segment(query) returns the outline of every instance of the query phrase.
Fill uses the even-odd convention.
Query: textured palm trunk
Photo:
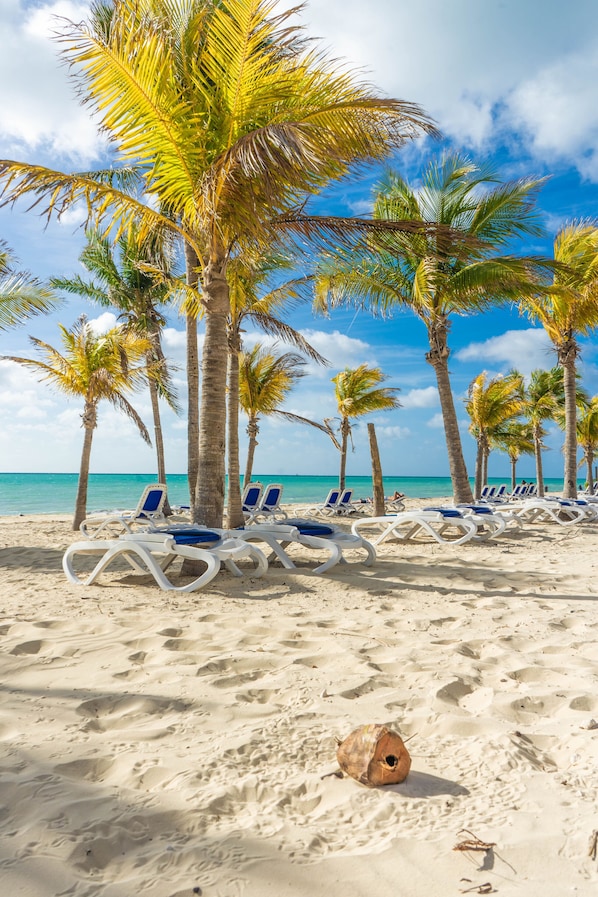
[[[166,474],[164,445],[158,394],[158,390],[156,382],[151,376],[148,381],[154,428],[154,437],[156,453],[158,482],[166,484]],[[164,515],[171,516],[172,512],[167,496],[164,506]],[[148,367],[151,367],[152,361],[156,354],[155,350],[148,359]]]
[[[573,499],[577,497],[577,443],[576,366],[577,347],[574,339],[570,339],[559,349],[558,358],[563,370],[563,382],[565,401],[565,432],[564,455],[564,484],[563,497]]]
[[[257,437],[259,432],[259,428],[256,416],[250,416],[247,427],[248,441],[248,448],[244,478],[244,486],[251,482],[255,451],[258,444]]]
[[[347,418],[343,418],[341,422],[341,440],[340,461],[339,484],[339,488],[341,491],[345,489],[347,453],[348,449],[348,441],[350,430],[350,425]]]
[[[236,333],[229,336],[228,360],[227,420],[227,454],[228,462],[227,466],[228,478],[227,503],[227,525],[232,528],[241,527],[244,523],[244,518],[242,510],[240,479],[239,440],[239,358],[240,344],[239,335]]]
[[[587,490],[590,495],[594,495],[594,486],[593,471],[594,455],[593,451],[588,447],[586,450],[587,474]]]
[[[229,311],[229,292],[225,269],[226,261],[223,257],[210,261],[203,270],[203,283],[205,312],[205,333],[202,357],[202,383],[199,428],[199,463],[197,501],[193,516],[194,522],[217,528],[222,526],[224,506],[225,478],[226,406],[227,365],[228,355],[227,322]]]
[[[478,437],[477,442],[474,491],[474,497],[477,501],[480,497],[484,483],[484,450],[482,442],[482,437]]]
[[[385,501],[382,469],[374,423],[368,423],[367,427],[369,439],[372,469],[373,503],[373,516],[383,516],[385,513]]]
[[[540,426],[536,424],[533,429],[534,451],[535,456],[537,491],[539,497],[543,497],[545,493],[543,475],[543,469]]]
[[[448,360],[450,353],[447,343],[448,322],[441,321],[428,328],[430,350],[425,357],[435,371],[443,420],[451,480],[453,489],[455,503],[469,503],[473,501],[473,495],[463,455],[460,432],[450,382],[448,367]]]
[[[488,476],[489,458],[490,450],[488,445],[486,443],[483,455],[483,467],[482,476],[483,484],[488,483]]]
[[[87,515],[87,501],[90,461],[93,433],[97,425],[97,410],[95,405],[86,402],[82,416],[84,431],[84,436],[77,489],[74,517],[72,527],[73,531],[78,530],[81,523]]]
[[[511,457],[510,461],[511,471],[511,491],[515,490],[516,484],[516,476],[517,458]]]
[[[188,485],[192,518],[195,519],[197,504],[197,495],[199,464],[199,364],[197,334],[197,317],[188,313],[186,317],[186,357],[188,400],[188,425],[187,429],[188,447],[188,461],[187,465]],[[186,275],[187,284],[197,290],[199,282],[198,273],[199,261],[196,254],[191,247],[185,244]]]

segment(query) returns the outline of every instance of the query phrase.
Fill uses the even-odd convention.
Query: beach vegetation
[[[503,432],[506,426],[521,415],[523,408],[524,381],[522,375],[515,371],[509,372],[506,376],[498,375],[489,379],[487,372],[483,371],[470,383],[465,407],[471,421],[469,429],[477,444],[474,492],[474,499],[480,498],[483,485],[488,481],[488,458],[495,438]]]
[[[50,217],[78,203],[116,239],[134,224],[142,238],[161,227],[178,235],[185,247],[188,285],[197,287],[205,325],[203,348],[200,409],[189,408],[189,476],[193,520],[219,527],[223,516],[227,361],[227,321],[231,307],[226,268],[239,240],[261,240],[269,223],[356,166],[378,161],[411,138],[437,130],[418,106],[382,96],[347,67],[325,56],[291,20],[298,8],[283,10],[271,0],[95,0],[88,21],[67,26],[61,36],[64,58],[77,81],[81,95],[114,150],[114,164],[103,172],[67,173],[8,159],[0,162],[0,181],[4,204],[26,198]],[[188,380],[200,376],[197,359],[188,365]],[[199,390],[196,384],[189,387],[190,402],[194,402]],[[197,340],[197,333],[189,321],[189,340]]]
[[[0,240],[0,331],[19,325],[28,319],[36,315],[52,311],[59,302],[59,298],[55,291],[27,272],[18,269],[16,257],[5,241]]]
[[[575,498],[577,494],[577,407],[578,403],[577,360],[580,354],[579,337],[591,333],[598,325],[598,228],[593,224],[573,221],[559,230],[554,241],[554,259],[557,263],[551,286],[538,294],[525,296],[521,302],[522,309],[530,318],[543,326],[555,349],[558,363],[562,370],[565,420],[564,467],[564,498]]]
[[[147,381],[152,411],[158,482],[166,483],[166,465],[159,399],[164,400],[172,410],[178,413],[180,409],[162,344],[162,332],[166,323],[165,312],[172,301],[173,291],[176,287],[176,265],[173,253],[157,231],[142,241],[134,228],[122,235],[116,246],[94,229],[86,231],[87,242],[79,258],[84,267],[95,279],[88,280],[78,275],[71,277],[55,277],[51,279],[52,286],[69,294],[81,296],[105,308],[116,308],[123,328],[149,341],[146,359],[148,373]],[[165,514],[171,512],[166,499]]]
[[[43,380],[64,394],[83,398],[82,424],[84,435],[72,529],[76,530],[87,515],[87,495],[93,434],[98,424],[98,406],[101,401],[108,401],[134,423],[145,442],[151,444],[148,430],[126,395],[141,388],[147,380],[147,354],[151,347],[148,339],[122,327],[115,327],[104,333],[97,333],[83,315],[70,330],[60,324],[62,351],[32,336],[30,340],[43,359],[9,356],[5,358],[31,368]]]
[[[342,491],[345,487],[347,457],[349,441],[352,437],[352,420],[370,414],[394,409],[401,406],[396,393],[400,391],[397,387],[380,386],[387,379],[380,368],[372,368],[363,364],[354,369],[346,368],[331,379],[335,386],[335,398],[340,418],[339,430],[340,440],[336,435],[332,426],[332,419],[325,420],[329,435],[340,454],[339,487]]]
[[[498,303],[512,301],[537,289],[538,278],[551,265],[547,259],[506,254],[516,238],[542,233],[535,202],[542,180],[531,178],[503,183],[492,169],[453,152],[431,161],[418,181],[411,185],[398,173],[390,169],[377,187],[373,216],[377,224],[408,220],[421,226],[412,232],[372,230],[367,251],[348,257],[327,252],[321,262],[315,307],[324,308],[350,303],[384,315],[403,309],[411,310],[426,326],[429,344],[426,360],[434,370],[442,413],[454,497],[457,502],[470,502],[473,496],[464,459],[458,418],[449,373],[449,334],[453,317],[480,313]]]

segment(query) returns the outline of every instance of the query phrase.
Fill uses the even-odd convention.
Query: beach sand
[[[425,897],[494,892],[505,897],[590,897],[598,892],[598,859],[590,849],[598,818],[598,600],[595,524],[527,527],[491,542],[454,547],[431,543],[383,545],[375,566],[345,565],[318,577],[307,565],[292,573],[273,566],[265,578],[236,579],[224,571],[204,592],[163,593],[151,579],[113,571],[87,589],[68,584],[61,570],[62,553],[75,538],[67,517],[0,517],[1,677],[0,730],[0,884],[9,897],[192,897]],[[404,784],[373,789],[334,775],[336,743],[360,724],[384,722],[407,739],[413,767]],[[479,850],[454,850],[456,844],[475,839],[494,846]]]

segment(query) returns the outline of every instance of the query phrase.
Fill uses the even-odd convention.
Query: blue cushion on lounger
[[[208,530],[165,530],[173,537],[176,544],[189,545],[204,543],[214,543],[220,541],[221,537],[219,534]]]
[[[440,513],[444,516],[449,517],[462,517],[461,513],[458,509],[454,509],[438,507],[427,507],[422,510],[428,511],[432,511]]]
[[[302,535],[321,536],[333,535],[334,531],[331,527],[312,521],[297,519],[288,519],[280,522],[284,525],[293,526],[298,529]]]

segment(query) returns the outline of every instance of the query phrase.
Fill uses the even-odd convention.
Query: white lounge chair
[[[509,505],[522,522],[531,524],[536,523],[555,523],[565,527],[582,522],[596,519],[595,515],[587,511],[586,503],[556,498],[525,498],[518,502],[510,502]]]
[[[370,566],[376,558],[375,548],[363,537],[346,532],[334,524],[302,519],[256,522],[239,529],[216,531],[224,538],[230,538],[248,543],[263,543],[268,546],[273,556],[277,558],[285,569],[294,570],[296,566],[287,550],[293,543],[328,553],[328,558],[313,569],[313,573],[324,573],[336,565],[348,561],[344,550],[364,550],[366,555],[363,564]],[[188,526],[183,524],[167,528],[170,534],[190,535],[194,532],[202,532],[204,528]]]
[[[139,524],[146,524],[151,521],[156,522],[164,522],[168,519],[163,515],[163,508],[167,494],[167,487],[163,484],[152,484],[146,486],[135,509],[131,511],[119,511],[106,514],[91,515],[83,520],[80,525],[80,530],[88,539],[107,538],[115,538],[124,533],[133,533]]]
[[[374,536],[369,539],[375,547],[388,539],[409,540],[425,533],[439,543],[462,544],[474,538],[478,533],[478,525],[474,519],[455,508],[439,508],[437,509],[414,509],[380,517],[363,518],[352,525],[352,533],[359,535],[369,527],[374,527]]]
[[[103,540],[88,540],[72,544],[65,552],[62,563],[64,572],[71,583],[78,585],[92,585],[115,559],[124,559],[135,572],[141,574],[151,573],[162,590],[190,592],[207,585],[218,573],[223,563],[236,576],[243,575],[236,562],[244,558],[250,558],[254,564],[252,575],[262,575],[267,569],[267,560],[258,547],[237,539],[223,537],[217,532],[205,530],[201,534],[182,531],[178,534],[156,533],[126,533],[117,539]],[[166,577],[165,572],[174,561],[187,558],[205,563],[206,571],[185,585],[175,585]],[[100,556],[91,573],[82,576],[75,571],[75,558],[82,556]]]
[[[296,513],[307,517],[318,516],[331,516],[335,514],[340,498],[340,488],[334,488],[329,491],[328,495],[322,504],[308,506],[304,506],[296,508]]]
[[[244,516],[247,521],[252,521],[259,511],[263,493],[263,483],[255,481],[249,483],[244,487],[242,495],[242,511]]]
[[[257,509],[248,518],[249,522],[257,521],[263,518],[266,520],[284,520],[288,516],[281,506],[283,487],[281,484],[273,483],[275,484],[268,484],[265,488]]]

